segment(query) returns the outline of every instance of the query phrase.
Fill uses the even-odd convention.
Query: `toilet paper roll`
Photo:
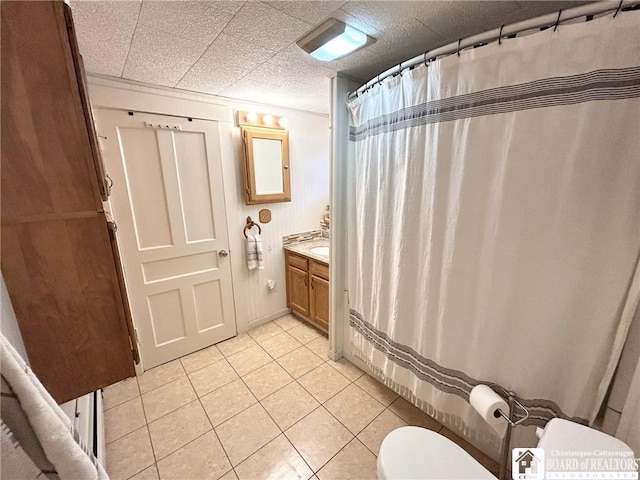
[[[507,421],[497,412],[498,408],[508,415],[509,409],[507,402],[487,385],[481,384],[476,386],[471,390],[469,402],[472,406],[501,438],[506,433]]]

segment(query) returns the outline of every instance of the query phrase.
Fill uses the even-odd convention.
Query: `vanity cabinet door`
[[[311,275],[311,282],[310,299],[311,307],[311,320],[315,322],[326,329],[328,329],[329,319],[329,281],[314,275]]]
[[[287,269],[289,306],[294,310],[305,316],[309,316],[309,298],[308,273],[293,266],[288,265]]]

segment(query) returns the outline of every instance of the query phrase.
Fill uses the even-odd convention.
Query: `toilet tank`
[[[623,442],[614,437],[589,427],[562,419],[555,418],[548,422],[541,435],[538,444],[538,448],[544,448],[545,452],[560,451],[569,451],[586,452],[601,451],[620,452],[633,458],[633,450]]]

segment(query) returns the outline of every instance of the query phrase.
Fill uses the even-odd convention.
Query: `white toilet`
[[[378,457],[377,470],[379,480],[438,479],[442,480],[463,479],[497,479],[493,475],[463,449],[448,438],[424,428],[410,426],[399,428],[389,433],[382,442]],[[550,452],[554,450],[588,451],[603,450],[625,452],[632,456],[632,451],[626,444],[611,436],[583,425],[560,419],[551,419],[540,436],[538,447]]]

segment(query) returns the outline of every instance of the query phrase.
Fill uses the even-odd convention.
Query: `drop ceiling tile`
[[[208,44],[207,40],[197,39],[187,39],[142,25],[137,26],[123,74],[123,78],[164,86],[175,86],[182,77],[204,52]]]
[[[124,67],[128,52],[134,32],[141,5],[140,1],[73,1],[71,5],[80,51],[83,57],[85,67],[89,72],[107,75],[120,76]]]
[[[249,102],[253,102],[297,108],[293,106],[297,99],[285,94],[274,93],[270,88],[258,82],[251,82],[243,79],[235,83],[229,87],[221,91],[220,95],[225,97],[237,99]]]
[[[180,88],[205,93],[216,94],[228,87],[248,72],[251,67],[233,64],[222,63],[213,58],[202,56],[184,76],[180,81],[176,88]]]
[[[268,63],[286,68],[288,69],[302,71],[307,74],[328,77],[335,75],[337,69],[334,62],[325,62],[317,60],[304,51],[294,43],[290,45],[269,59]]]
[[[270,59],[277,51],[262,45],[253,43],[236,36],[221,33],[206,50],[203,56],[213,59],[225,64],[245,65],[250,69],[254,68],[258,65]]]
[[[412,19],[408,19],[407,21],[393,29],[384,32],[377,42],[369,47],[371,52],[381,59],[387,57],[396,61],[400,61],[405,60],[425,51],[430,50],[442,45],[444,41],[443,37],[438,33],[416,20]]]
[[[225,28],[224,33],[240,37],[250,42],[270,49],[279,50],[293,42],[310,29],[312,25],[286,14],[279,10],[257,1],[250,1],[243,6]]]
[[[517,3],[512,1],[460,1],[450,2],[444,1],[420,2],[420,8],[416,13],[416,17],[423,23],[441,35],[446,43],[498,27],[505,22],[505,18],[521,9]]]
[[[285,85],[266,84],[265,82],[246,77],[239,80],[219,93],[222,95],[234,98],[238,98],[249,101],[262,102],[273,104],[276,98],[287,99],[287,106],[292,99],[300,98],[307,95],[309,92],[301,92],[293,88],[289,88]]]
[[[145,0],[140,11],[139,23],[181,37],[193,39],[201,39],[208,42],[213,41],[231,19],[235,12],[230,13],[224,8],[227,3],[236,3],[239,9],[241,2],[182,1],[165,1],[155,0],[151,1]]]
[[[261,82],[242,79],[219,93],[222,96],[251,102],[255,102],[303,110],[320,109],[319,104],[326,102],[326,110],[321,113],[328,113],[329,99],[329,82],[326,78],[326,86],[307,95],[300,96],[300,92],[295,91],[291,93],[284,87],[274,87],[266,85]]]
[[[350,1],[340,8],[350,15],[380,31],[385,31],[396,28],[403,23],[414,19],[420,8],[420,4],[425,2],[407,1]]]
[[[259,82],[270,88],[273,92],[298,97],[303,97],[325,88],[329,85],[329,79],[325,77],[319,76],[303,71],[290,69],[280,66],[271,64],[267,62],[250,72],[245,78],[245,80]]]
[[[352,26],[374,38],[380,37],[383,31],[378,29],[371,23],[369,23],[367,16],[356,16],[352,15],[344,10],[345,9],[341,9],[334,12],[332,16],[343,22]]]
[[[303,110],[314,112],[318,113],[329,114],[330,106],[330,97],[329,92],[326,92],[303,98],[298,100],[296,108]]]
[[[319,24],[327,18],[332,16],[332,13],[340,8],[347,2],[343,0],[335,1],[314,0],[308,1],[295,0],[291,1],[284,1],[276,0],[267,2],[269,5],[282,11],[292,16],[302,20],[314,26]]]

